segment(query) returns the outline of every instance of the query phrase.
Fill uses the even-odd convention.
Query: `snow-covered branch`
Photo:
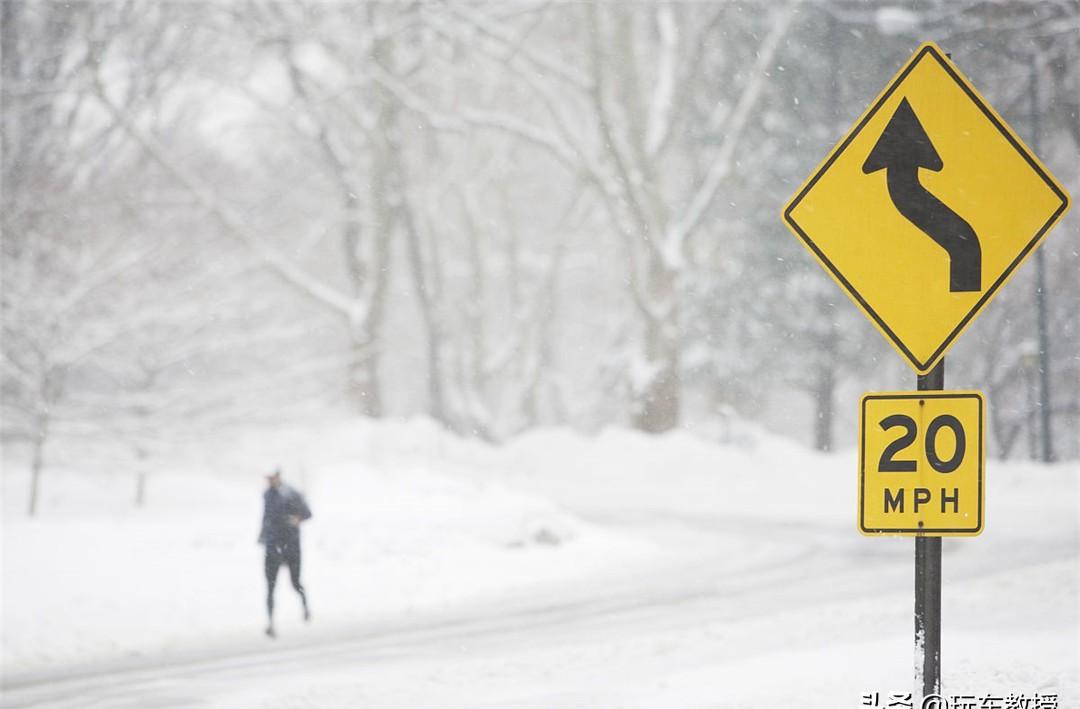
[[[672,264],[682,263],[686,241],[700,225],[722,182],[732,171],[736,153],[743,138],[744,131],[765,88],[768,71],[773,64],[782,41],[786,35],[802,0],[790,0],[783,8],[776,10],[769,23],[770,28],[758,49],[755,62],[748,72],[746,82],[725,125],[723,138],[710,167],[702,183],[687,205],[682,217],[673,224],[665,237],[664,252],[666,260]]]
[[[93,78],[96,96],[101,104],[124,129],[127,135],[142,148],[149,157],[176,179],[179,184],[190,193],[206,212],[214,217],[226,232],[236,237],[253,250],[272,271],[300,293],[336,310],[351,320],[363,320],[365,303],[350,298],[329,286],[322,280],[302,270],[287,256],[267,243],[244,224],[243,220],[219,200],[211,189],[170,155],[155,141],[137,126],[127,114],[118,109],[95,74]]]
[[[650,104],[645,145],[647,154],[654,158],[667,139],[671,126],[677,69],[678,41],[678,28],[670,5],[664,5],[657,9],[657,25],[660,41],[657,63],[657,74]]]
[[[570,65],[557,61],[534,50],[520,37],[513,35],[497,22],[490,21],[479,13],[468,9],[466,5],[458,3],[447,3],[448,10],[485,36],[503,45],[509,59],[520,58],[536,70],[559,79],[578,90],[588,92],[591,88],[589,78]]]

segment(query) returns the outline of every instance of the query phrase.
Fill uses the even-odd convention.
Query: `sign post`
[[[915,683],[924,698],[940,694],[941,616],[941,553],[943,536],[976,536],[983,531],[985,516],[985,399],[979,391],[944,391],[944,360],[940,360],[930,373],[918,376],[917,391],[866,393],[860,400],[859,427],[859,502],[858,523],[860,532],[867,536],[902,535],[915,537]]]
[[[921,687],[923,698],[941,693],[940,655],[941,651],[941,576],[942,538],[938,536],[926,536],[920,535],[915,537],[915,660],[916,686]],[[939,391],[944,389],[944,377],[945,361],[943,357],[932,371],[917,378],[917,390],[922,391]]]
[[[865,394],[860,401],[858,524],[861,534],[915,537],[915,678],[924,708],[928,697],[941,695],[941,594],[942,536],[978,536],[984,527],[985,459],[985,402],[981,392],[944,390],[944,355],[1069,209],[1070,196],[938,46],[930,41],[920,46],[785,206],[781,219],[918,375],[916,391]]]

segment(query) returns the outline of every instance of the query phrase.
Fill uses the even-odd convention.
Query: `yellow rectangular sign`
[[[917,391],[866,394],[860,399],[858,521],[860,531],[866,535],[935,536],[977,536],[984,527],[985,472],[985,401],[979,391]]]

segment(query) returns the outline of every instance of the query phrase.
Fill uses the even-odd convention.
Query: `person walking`
[[[310,621],[310,615],[306,594],[300,579],[301,561],[300,534],[300,524],[311,517],[311,512],[303,495],[298,491],[282,482],[281,470],[277,469],[267,477],[267,488],[263,496],[264,510],[259,542],[265,546],[265,572],[267,583],[267,599],[268,625],[265,632],[271,638],[276,637],[274,625],[274,592],[280,565],[288,565],[291,583],[302,601],[304,621]]]

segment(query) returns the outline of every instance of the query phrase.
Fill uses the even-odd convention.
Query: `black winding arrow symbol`
[[[981,290],[981,246],[972,226],[919,183],[918,168],[923,168],[936,172],[943,168],[943,163],[908,101],[904,97],[862,167],[863,174],[869,174],[885,168],[889,195],[900,214],[925,233],[948,253],[950,260],[950,292],[976,292]]]

